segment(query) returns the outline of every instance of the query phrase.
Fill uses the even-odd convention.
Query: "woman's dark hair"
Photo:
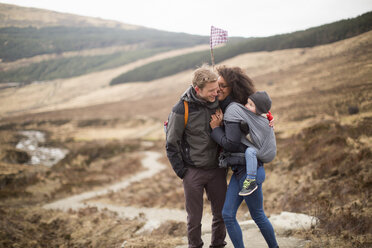
[[[231,67],[221,66],[217,68],[217,70],[218,74],[223,77],[227,84],[231,87],[231,91],[230,95],[234,101],[235,101],[244,105],[247,101],[249,96],[255,92],[256,91],[253,82],[243,70],[239,67]]]

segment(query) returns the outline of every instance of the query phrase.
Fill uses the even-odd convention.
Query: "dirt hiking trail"
[[[154,208],[125,207],[99,202],[89,201],[89,199],[119,191],[124,189],[133,183],[149,178],[158,173],[167,166],[157,161],[162,155],[157,152],[147,151],[141,162],[146,170],[138,173],[117,183],[104,187],[104,188],[79,194],[50,203],[43,206],[46,209],[51,209],[67,211],[70,210],[77,210],[88,207],[97,207],[98,210],[107,209],[117,213],[119,218],[128,218],[132,219],[137,217],[146,218],[146,224],[136,233],[146,232],[150,232],[161,225],[161,223],[172,220],[182,222],[186,222],[187,218],[186,211],[177,209]],[[240,224],[243,231],[244,240],[247,247],[268,247],[259,230],[251,220]],[[202,236],[205,246],[209,246],[211,238],[211,225],[212,215],[204,213],[202,223]],[[280,247],[305,247],[306,241],[291,237],[282,237],[277,235],[277,239]],[[226,248],[234,247],[233,246],[227,234],[226,240],[228,244]],[[184,237],[185,244],[176,248],[187,248],[187,238]]]

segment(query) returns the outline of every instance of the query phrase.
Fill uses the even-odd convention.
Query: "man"
[[[201,224],[203,208],[203,194],[205,189],[207,196],[211,203],[212,214],[213,214],[211,247],[224,247],[226,244],[224,240],[226,235],[226,231],[222,216],[222,210],[225,198],[227,185],[226,180],[226,170],[218,167],[218,146],[210,137],[211,129],[209,124],[211,117],[219,106],[217,99],[219,88],[217,81],[218,76],[205,66],[194,71],[192,84],[182,96],[180,100],[173,108],[169,116],[168,120],[166,149],[168,158],[177,176],[183,179],[183,183],[185,198],[185,203],[187,214],[187,224],[189,248],[198,248],[203,246],[203,242],[201,238]],[[185,108],[184,101],[188,103],[188,117],[185,121]]]

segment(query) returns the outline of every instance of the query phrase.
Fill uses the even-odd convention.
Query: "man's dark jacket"
[[[218,145],[210,137],[211,130],[210,125],[211,115],[215,113],[219,105],[217,100],[212,103],[204,100],[197,97],[194,88],[190,86],[182,96],[180,100],[173,108],[168,118],[168,124],[166,134],[166,146],[167,156],[174,170],[178,177],[183,178],[188,167],[193,167],[197,168],[210,169],[218,167]],[[185,112],[184,101],[188,101],[189,113],[186,128],[185,125]]]

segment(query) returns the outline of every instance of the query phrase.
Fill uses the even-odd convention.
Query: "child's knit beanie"
[[[258,91],[248,97],[254,102],[254,103],[256,107],[256,113],[260,115],[260,114],[264,113],[268,113],[271,108],[272,101],[271,100],[268,94],[264,91]]]

